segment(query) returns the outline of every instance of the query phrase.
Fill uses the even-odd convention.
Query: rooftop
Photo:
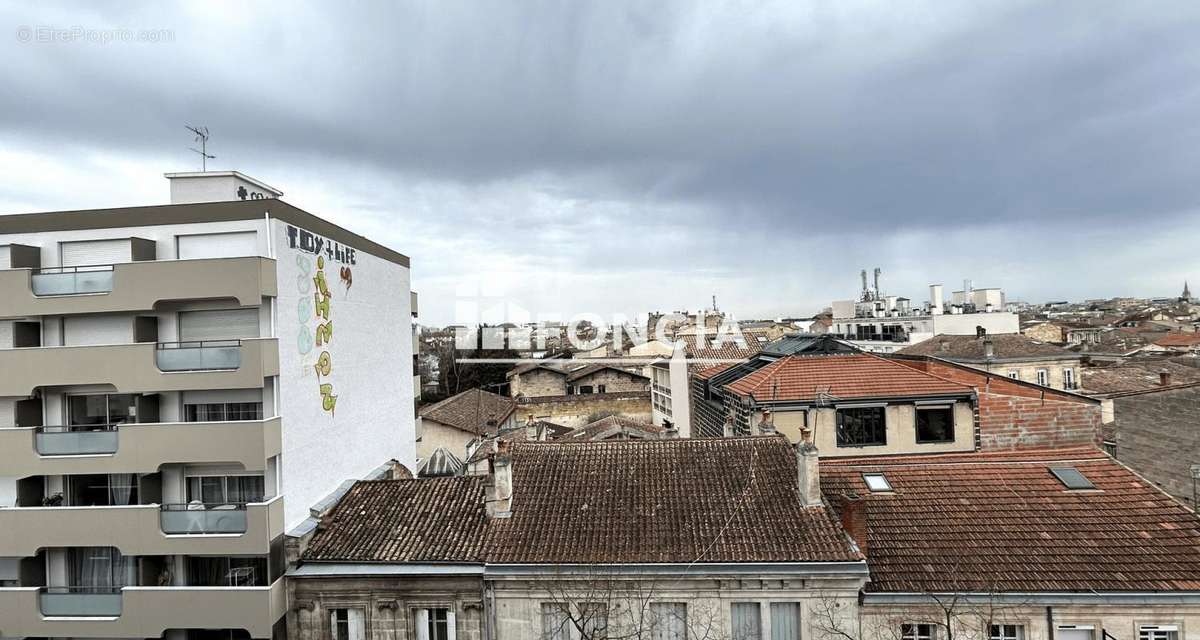
[[[488,420],[494,421],[494,425],[501,425],[516,409],[516,400],[480,389],[469,389],[420,410],[420,416],[476,435],[482,435],[497,430],[488,428]]]
[[[1193,367],[1165,360],[1131,360],[1109,366],[1099,367],[1086,367],[1081,370],[1082,386],[1086,393],[1098,395],[1155,390],[1163,388],[1161,375],[1164,371],[1169,377],[1168,386],[1200,383],[1200,368]]]
[[[822,460],[821,483],[827,500],[836,505],[841,494],[854,493],[865,497],[868,535],[869,593],[1024,592],[1132,592],[1200,589],[1200,521],[1192,512],[1097,449],[1076,449],[1015,453],[986,453]],[[1050,469],[1075,468],[1095,489],[1069,489]],[[862,474],[881,472],[894,491],[871,493]]]
[[[556,437],[564,441],[603,440],[613,438],[623,439],[636,438],[648,439],[660,437],[664,431],[663,427],[615,415],[605,417]]]
[[[993,351],[993,355],[990,360],[1043,359],[1079,359],[1079,355],[1060,346],[1036,340],[1020,334],[990,334],[983,339],[972,335],[951,335],[939,334],[929,339],[896,351],[904,355],[924,355],[966,362],[983,362],[989,360],[985,353],[985,339],[990,339]]]
[[[515,443],[511,447],[514,492],[512,517],[494,521],[488,561],[496,563],[668,563],[854,561],[861,559],[825,508],[803,508],[799,491],[796,456],[792,445],[783,437],[642,440],[571,443]]]
[[[738,395],[753,397],[757,401],[809,401],[823,397],[835,400],[963,395],[970,395],[973,391],[971,387],[953,382],[880,357],[868,354],[821,356],[791,356],[775,361],[725,386],[727,390]]]
[[[484,502],[486,478],[481,476],[457,476],[452,477],[405,480],[360,481],[355,483],[329,515],[323,517],[317,531],[303,555],[303,560],[309,562],[377,562],[400,563],[436,562],[479,562],[486,541],[487,519]]]

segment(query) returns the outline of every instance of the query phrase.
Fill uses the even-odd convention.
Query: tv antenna
[[[215,159],[214,155],[207,154],[206,148],[206,144],[209,137],[209,129],[205,126],[194,127],[186,124],[185,128],[195,134],[195,142],[200,143],[201,149],[196,149],[193,147],[189,147],[190,150],[200,155],[202,159],[202,171],[206,171],[206,165],[207,159]]]

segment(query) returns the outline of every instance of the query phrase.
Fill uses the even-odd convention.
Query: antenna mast
[[[206,148],[206,144],[209,137],[209,129],[205,126],[194,127],[189,125],[185,125],[186,129],[195,134],[195,141],[200,143],[201,149],[197,149],[189,147],[190,150],[200,155],[202,159],[202,171],[206,171],[206,163],[207,159],[215,159],[215,155],[207,154]]]

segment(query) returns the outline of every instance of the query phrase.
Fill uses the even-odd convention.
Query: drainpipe
[[[1048,640],[1054,640],[1055,632],[1054,634],[1053,617],[1053,610],[1052,606],[1047,606],[1046,609],[1047,631],[1047,636]]]

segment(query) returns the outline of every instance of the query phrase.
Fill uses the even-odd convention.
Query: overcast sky
[[[169,196],[163,172],[199,169],[184,123],[205,124],[212,131],[210,169],[238,169],[285,191],[285,200],[410,255],[424,323],[454,322],[456,304],[477,295],[542,314],[632,314],[707,306],[711,296],[739,318],[810,314],[857,291],[859,269],[881,267],[884,290],[923,302],[930,282],[1004,287],[1011,299],[1035,301],[1121,295],[1176,295],[1186,277],[1200,290],[1200,2],[779,2],[436,2],[329,3],[327,8],[298,9],[290,3],[201,3],[5,4],[0,10],[0,213],[162,203]],[[153,31],[144,42],[95,42],[120,30]],[[45,28],[91,30],[44,43]]]

